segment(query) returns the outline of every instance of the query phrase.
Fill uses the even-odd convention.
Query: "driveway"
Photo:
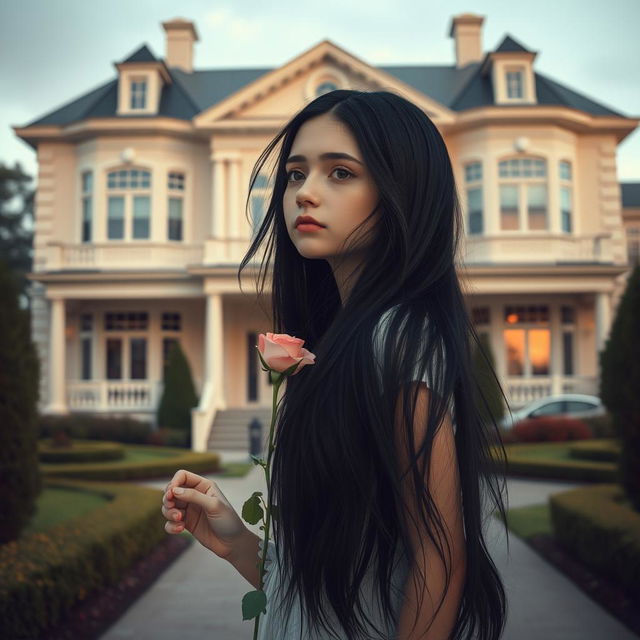
[[[247,640],[253,637],[253,621],[242,621],[241,602],[243,595],[254,588],[238,574],[233,566],[194,542],[103,636],[102,640],[143,639],[192,640]],[[491,517],[487,532],[487,546],[503,578],[508,596],[508,617],[503,640],[634,640],[636,636],[575,586],[572,582],[545,561],[526,544],[514,535],[509,538],[510,548],[507,552],[505,530],[497,519]],[[578,485],[535,480],[511,479],[507,483],[510,507],[544,503],[549,495]],[[245,478],[219,478],[215,481],[239,513],[244,502],[255,490],[265,491],[264,471],[255,466]],[[168,480],[144,483],[148,486],[165,488]],[[248,526],[258,534],[258,526]]]

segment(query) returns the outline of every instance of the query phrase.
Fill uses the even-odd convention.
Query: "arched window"
[[[562,231],[569,233],[572,231],[572,167],[570,162],[566,161],[560,161],[559,166],[560,192],[561,224]]]
[[[501,231],[541,231],[548,230],[547,164],[545,159],[532,157],[518,157],[499,161],[500,226]]]
[[[93,208],[93,171],[84,171],[81,178],[82,194],[82,242],[92,242]]]
[[[107,239],[112,240],[146,239],[150,238],[151,196],[151,171],[140,169],[121,169],[108,172],[107,180],[107,193],[108,201],[107,206],[108,218]]]
[[[338,86],[334,82],[328,81],[324,81],[317,86],[316,91],[316,97],[324,94],[338,89]]]
[[[257,174],[251,193],[251,204],[252,238],[254,238],[264,218],[268,204],[269,190],[269,181],[266,175],[262,174]]]
[[[472,162],[465,165],[465,181],[467,200],[467,230],[469,235],[479,234],[483,234],[483,205],[482,182],[482,164],[479,162]]]
[[[167,230],[168,240],[183,241],[183,211],[185,184],[185,177],[184,173],[176,171],[172,171],[168,173],[168,226]]]

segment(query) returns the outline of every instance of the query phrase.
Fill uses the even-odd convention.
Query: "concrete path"
[[[103,636],[101,640],[144,639],[164,640],[250,640],[253,636],[253,621],[242,621],[241,598],[254,588],[238,574],[232,566],[195,542]],[[507,553],[505,530],[497,519],[491,517],[487,532],[487,545],[504,581],[508,596],[508,618],[503,640],[631,640],[638,638],[517,537],[510,534],[510,549]],[[508,481],[509,507],[544,503],[549,495],[578,485],[543,481],[514,479]],[[217,478],[217,483],[239,513],[244,502],[255,490],[265,490],[264,471],[256,466],[245,479]],[[169,479],[148,484],[162,489]],[[225,455],[224,459],[238,459],[237,455]],[[253,529],[257,534],[261,533],[256,525]]]

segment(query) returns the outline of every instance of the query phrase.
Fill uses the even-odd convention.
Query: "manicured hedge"
[[[544,442],[548,441],[557,442],[563,442],[573,440],[586,440],[592,438],[592,433],[588,426],[582,421],[572,417],[554,416],[523,419],[515,424],[512,429],[513,435],[516,441],[521,442]]]
[[[546,448],[551,447],[567,448],[566,442],[565,443],[515,444],[504,445],[508,460],[507,475],[514,475],[582,482],[618,482],[618,467],[616,463],[612,462],[588,460],[567,460],[546,458],[541,454],[538,458],[535,451],[542,446]]]
[[[640,599],[640,514],[620,502],[624,496],[622,486],[615,484],[605,484],[576,489],[552,495],[549,500],[555,538],[584,564],[624,585],[635,598]]]
[[[50,440],[39,441],[38,448],[38,455],[40,462],[60,464],[63,463],[79,463],[109,461],[123,459],[125,452],[124,446],[118,443],[106,442],[91,442],[71,441],[70,446],[68,447],[53,446]]]
[[[177,470],[184,468],[196,473],[220,471],[220,456],[217,452],[198,453],[176,448],[164,448],[128,445],[129,450],[164,454],[162,458],[140,461],[121,460],[109,462],[74,464],[42,464],[41,468],[45,477],[61,477],[94,480],[119,481],[140,478],[161,477],[172,476]]]
[[[161,491],[130,485],[78,483],[57,480],[46,484],[52,487],[61,487],[95,491],[112,498],[109,503],[86,514],[55,526],[45,532],[26,535],[0,547],[0,638],[27,638],[46,637],[45,630],[61,621],[74,604],[99,587],[116,583],[133,562],[146,554],[166,535],[163,526],[164,520],[159,508]]]
[[[38,419],[39,438],[49,438],[62,431],[72,438],[94,440],[103,440],[134,444],[146,444],[152,431],[150,423],[131,418],[106,415],[99,415],[88,413],[72,413],[68,415],[40,415]]]
[[[572,458],[584,460],[602,461],[618,463],[620,456],[621,443],[616,440],[595,440],[573,444],[569,450],[569,454]]]

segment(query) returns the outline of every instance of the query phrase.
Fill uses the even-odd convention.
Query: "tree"
[[[504,404],[498,381],[495,376],[494,371],[495,363],[487,333],[478,334],[480,348],[474,343],[472,358],[472,365],[475,378],[479,388],[476,392],[476,405],[485,421],[492,422],[491,417],[497,421],[501,420],[504,415]]]
[[[638,338],[640,323],[640,265],[636,265],[629,277],[604,349],[600,353],[600,397],[612,416],[614,428],[621,441],[619,473],[620,481],[630,502],[636,510],[640,512],[640,421],[640,342]]]
[[[196,394],[188,361],[178,342],[172,346],[169,355],[163,392],[157,415],[158,427],[181,429],[190,432],[191,428],[191,409],[198,404],[198,398]]]
[[[3,489],[2,506],[0,513],[0,543],[15,539],[34,513],[36,500],[41,488],[37,451],[37,425],[40,366],[36,350],[31,338],[30,309],[20,309],[18,301],[19,290],[16,275],[12,273],[5,261],[0,259],[0,485]]]
[[[32,269],[33,222],[34,218],[33,211],[35,190],[28,186],[33,178],[25,173],[17,161],[12,169],[0,162],[0,255],[7,261],[10,268],[16,275],[20,294],[24,302],[21,306],[25,307],[29,305],[28,291],[30,283],[26,276]]]

